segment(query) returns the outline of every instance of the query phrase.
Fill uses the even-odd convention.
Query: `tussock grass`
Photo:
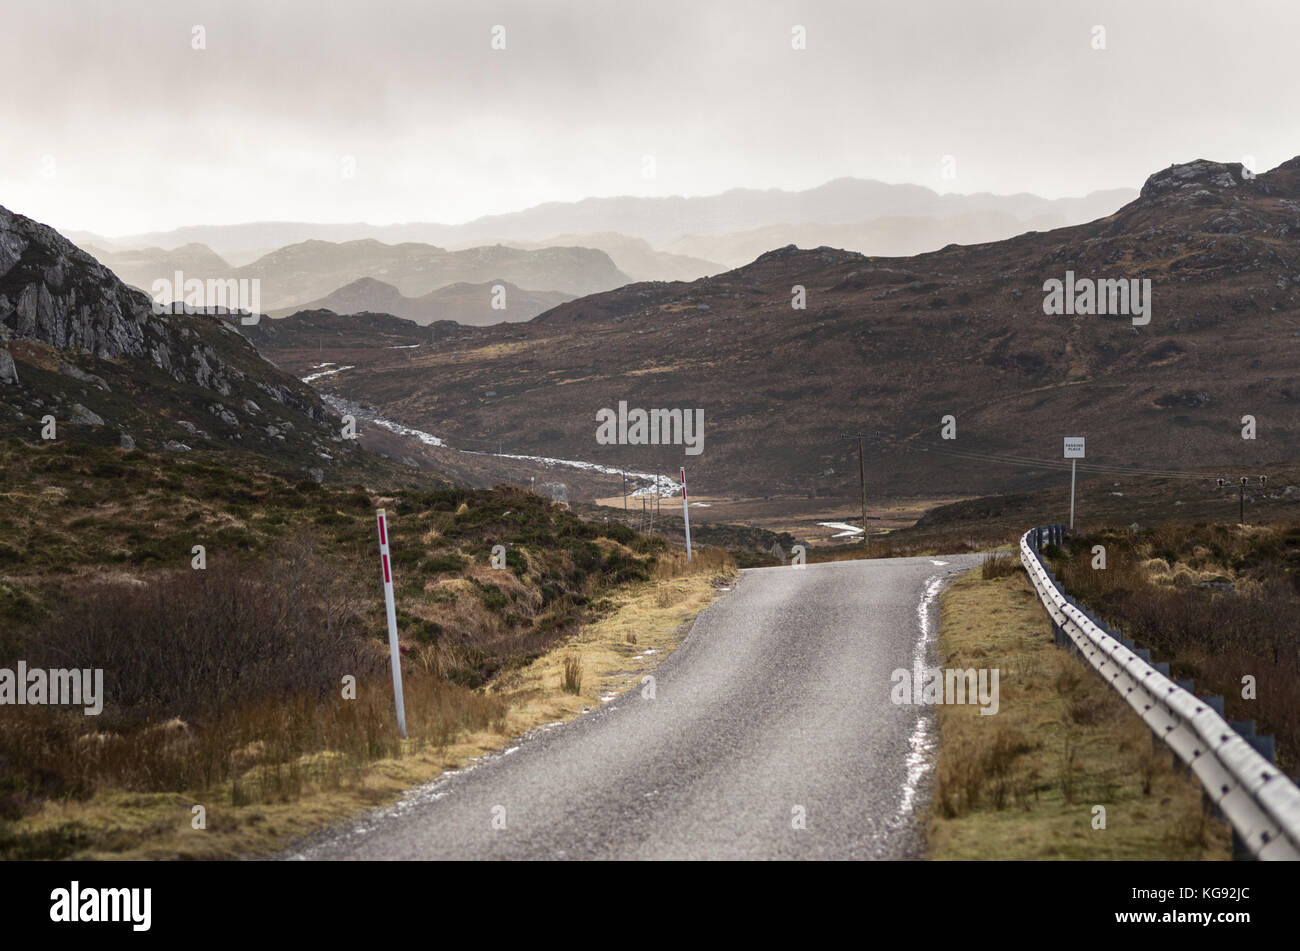
[[[991,580],[1002,577],[1006,577],[1024,571],[1018,554],[1008,550],[996,550],[985,555],[981,564],[981,576],[983,580]]]
[[[567,693],[580,694],[583,679],[581,658],[575,654],[571,654],[564,657],[563,666],[562,687]]]

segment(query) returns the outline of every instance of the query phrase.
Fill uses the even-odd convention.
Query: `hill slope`
[[[1088,436],[1089,462],[1172,468],[1193,465],[1249,466],[1295,455],[1300,426],[1300,158],[1250,180],[1238,165],[1198,161],[1153,174],[1137,199],[1111,216],[1083,225],[905,258],[875,258],[829,248],[772,250],[745,267],[690,283],[636,284],[566,303],[527,323],[482,330],[400,358],[371,350],[337,387],[402,422],[449,438],[502,438],[517,451],[671,472],[684,463],[710,491],[854,497],[857,493],[856,447],[839,433],[881,430],[890,438],[868,450],[868,491],[874,495],[972,494],[1032,487],[1059,480],[1062,435]],[[596,412],[621,400],[636,408],[703,408],[707,422],[703,455],[687,457],[680,446],[605,446],[596,441]],[[1136,327],[1131,317],[1045,315],[1045,282],[1066,280],[1068,271],[1090,279],[1150,279],[1153,303],[1151,323]],[[1035,469],[913,451],[919,449],[1012,454],[1047,462]],[[288,366],[306,361],[290,345],[272,352]],[[1240,438],[1245,414],[1258,420],[1258,440]],[[940,440],[941,418],[957,420],[957,440]],[[806,290],[806,310],[791,308],[796,285]]]

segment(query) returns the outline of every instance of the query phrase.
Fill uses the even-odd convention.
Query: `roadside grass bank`
[[[1085,664],[1052,643],[1049,622],[1017,560],[1003,554],[960,576],[942,596],[939,667],[999,670],[999,704],[997,714],[981,716],[978,704],[936,706],[939,742],[928,824],[928,858],[935,860],[1161,860],[1228,860],[1231,853],[1229,826],[1204,812],[1199,781],[1172,763],[1172,756],[1121,698]]]
[[[127,857],[217,857],[275,849],[275,843],[378,802],[531,726],[519,710],[534,702],[501,687],[620,609],[629,592],[645,592],[659,611],[691,599],[675,583],[700,584],[733,566],[724,554],[701,550],[687,574],[662,539],[641,536],[623,525],[586,520],[520,488],[382,489],[287,481],[269,472],[114,447],[0,441],[0,690],[9,692],[0,708],[0,858]],[[409,735],[401,742],[395,726],[374,511],[387,509]],[[98,715],[84,715],[85,704],[49,705],[42,686],[21,706],[12,697],[18,670],[90,671],[101,677]],[[570,647],[574,701],[603,685],[602,662]]]
[[[273,855],[297,840],[365,810],[396,801],[405,791],[507,746],[532,727],[571,720],[641,681],[684,637],[694,616],[718,596],[718,587],[734,577],[734,569],[724,553],[696,559],[689,569],[676,566],[670,554],[651,580],[626,583],[607,593],[604,613],[525,665],[512,668],[478,689],[446,683],[428,671],[410,670],[405,679],[409,739],[399,739],[393,721],[391,683],[380,675],[359,684],[355,701],[297,697],[293,701],[244,706],[233,716],[195,732],[179,720],[148,731],[157,739],[119,749],[122,784],[111,781],[104,759],[93,761],[87,791],[45,799],[36,811],[0,825],[0,853],[6,858],[142,859],[229,859]],[[176,768],[169,746],[193,759],[224,756],[233,766],[229,780],[206,786],[198,773],[154,777],[176,784],[176,791],[133,790],[151,752]],[[37,709],[24,742],[50,742],[48,711]],[[566,660],[581,670],[581,685],[575,693],[565,686]],[[93,749],[113,744],[90,736],[72,740]],[[195,828],[195,805],[203,807],[203,828]],[[52,748],[66,750],[63,737],[56,737]]]

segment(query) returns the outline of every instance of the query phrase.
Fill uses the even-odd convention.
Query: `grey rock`
[[[0,383],[12,385],[18,385],[19,379],[15,363],[12,356],[7,348],[0,348]]]
[[[216,417],[229,425],[239,427],[239,420],[230,410],[220,404],[214,404],[209,407],[209,411]]]
[[[191,447],[175,440],[169,440],[164,443],[163,448],[168,451],[181,452],[187,452],[191,451]]]
[[[78,403],[73,403],[71,422],[97,426],[105,425],[102,417]]]
[[[64,375],[95,386],[106,392],[111,392],[109,385],[100,377],[82,370],[74,365],[61,361],[59,367],[60,374]]]
[[[120,437],[120,445],[122,449],[130,451],[136,448],[135,442],[132,436],[126,433],[122,433]]]

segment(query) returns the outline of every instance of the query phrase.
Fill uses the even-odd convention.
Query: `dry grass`
[[[1121,698],[1079,660],[1052,644],[1049,624],[1024,575],[1015,571],[984,581],[982,569],[964,574],[943,596],[940,652],[946,666],[1000,669],[1000,710],[993,716],[980,716],[976,705],[937,707],[940,742],[929,826],[930,859],[1228,859],[1231,845],[1226,825],[1203,816],[1199,783],[1171,764],[1171,757]],[[1106,808],[1106,830],[1093,829],[1093,806]]]
[[[1229,719],[1255,719],[1258,732],[1276,735],[1279,767],[1293,774],[1300,770],[1300,598],[1300,524],[1261,526],[1159,524],[1136,534],[1126,530],[1111,530],[1077,538],[1055,563],[1065,589],[1141,645],[1152,648],[1156,659],[1170,661],[1174,676],[1195,679],[1198,693],[1224,695]],[[1242,677],[1256,677],[1257,698],[1242,698]],[[1095,545],[1104,545],[1107,557],[1105,570],[1092,568]]]
[[[692,553],[692,558],[688,561],[684,551],[671,551],[659,555],[652,576],[656,581],[665,581],[683,577],[707,575],[727,576],[736,570],[735,558],[725,549],[710,547],[696,547]]]
[[[405,688],[409,739],[401,742],[394,731],[391,685],[383,676],[359,683],[356,701],[343,701],[341,693],[246,708],[233,720],[198,729],[181,721],[131,737],[110,736],[87,745],[88,757],[112,747],[140,781],[130,789],[106,784],[84,799],[56,795],[0,832],[0,846],[9,857],[129,858],[133,859],[222,858],[274,853],[296,838],[396,798],[408,789],[498,750],[520,734],[543,724],[571,719],[639,682],[681,641],[694,615],[718,596],[711,575],[699,573],[667,581],[634,583],[613,591],[610,612],[527,665],[507,672],[479,691],[444,683],[434,673],[407,669]],[[181,762],[228,764],[228,778],[210,785],[191,772],[192,784],[183,791],[147,790],[147,762],[163,788]],[[191,828],[193,805],[206,807],[207,829]],[[571,692],[564,683],[566,669],[577,660],[580,672]],[[84,731],[84,718],[69,714],[67,728]],[[23,740],[34,746],[43,734],[37,729]]]
[[[1018,554],[1008,550],[996,550],[985,555],[981,564],[981,576],[983,580],[992,580],[997,578],[1010,576],[1024,570]]]
[[[573,694],[580,694],[583,676],[581,656],[570,654],[564,658],[563,665],[562,688],[565,692]]]

